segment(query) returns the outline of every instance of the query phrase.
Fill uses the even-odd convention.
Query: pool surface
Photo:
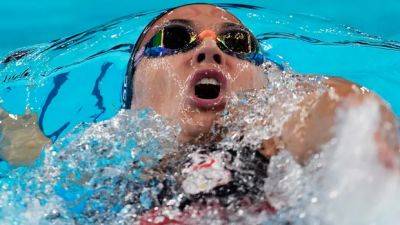
[[[88,0],[77,1],[79,0],[64,1],[38,0],[34,2],[27,2],[23,0],[16,0],[1,4],[0,10],[0,44],[0,56],[17,48],[45,42],[72,35],[107,22],[116,18],[134,13],[165,8],[189,2],[197,2],[186,0],[182,1],[174,0],[167,1],[153,0],[149,3],[126,0],[119,0],[117,5],[111,0],[99,0],[95,2]],[[238,3],[261,6],[268,9],[291,13],[317,16],[332,20],[337,24],[343,24],[355,27],[369,34],[380,36],[388,40],[400,40],[400,25],[394,21],[400,21],[399,9],[400,3],[396,0],[386,0],[382,1],[372,0],[356,0],[351,2],[343,0],[332,1],[328,0],[321,0],[316,2],[311,0],[300,0],[296,1],[288,0],[248,1],[250,0],[214,1],[203,1],[205,2]]]

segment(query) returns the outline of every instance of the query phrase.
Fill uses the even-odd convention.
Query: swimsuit
[[[243,148],[238,151],[219,149],[213,145],[210,146],[196,147],[196,150],[186,155],[177,161],[171,160],[170,166],[165,167],[170,175],[175,176],[175,182],[167,182],[164,180],[164,184],[168,183],[173,185],[164,185],[163,189],[158,196],[159,204],[152,209],[141,215],[139,221],[139,225],[186,224],[195,224],[205,216],[210,217],[210,213],[218,219],[225,222],[229,221],[229,216],[240,209],[244,209],[249,213],[256,213],[265,212],[269,214],[274,214],[275,210],[268,202],[263,195],[264,178],[267,178],[267,171],[269,159],[263,156],[256,150],[246,147]]]

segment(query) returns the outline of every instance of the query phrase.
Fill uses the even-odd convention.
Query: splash
[[[313,186],[318,203],[309,205],[308,210],[310,214],[323,215],[320,219],[320,224],[356,224],[354,225],[363,224],[397,224],[400,218],[400,208],[396,200],[400,198],[400,175],[395,171],[391,171],[383,167],[379,160],[378,153],[379,149],[374,137],[380,118],[379,107],[378,103],[371,100],[365,102],[360,106],[353,108],[348,111],[342,111],[338,113],[338,118],[339,122],[336,126],[336,139],[326,147],[321,160],[325,165],[319,175],[320,180]]]
[[[176,140],[180,128],[170,124],[151,110],[122,111],[112,119],[94,124],[81,124],[44,151],[41,157],[31,167],[13,167],[1,161],[0,186],[2,190],[0,197],[0,221],[5,224],[151,224],[174,221],[179,224],[292,224],[296,225],[371,224],[397,224],[400,209],[396,204],[400,191],[398,175],[382,167],[377,156],[377,147],[373,137],[380,117],[378,102],[366,101],[358,106],[338,111],[334,138],[305,166],[299,165],[287,151],[283,150],[277,155],[270,158],[263,157],[258,150],[263,140],[280,135],[283,125],[298,108],[298,104],[311,93],[322,94],[326,89],[321,78],[298,76],[290,71],[282,72],[266,69],[267,83],[265,89],[239,93],[231,100],[216,122],[211,134],[211,143],[188,145],[178,144]]]
[[[169,125],[159,116],[148,110],[141,110],[136,112],[123,111],[114,118],[110,120],[91,125],[85,124],[80,125],[64,138],[59,140],[52,146],[44,151],[42,157],[31,167],[21,167],[13,168],[2,162],[0,185],[2,189],[0,200],[0,216],[4,224],[106,224],[119,223],[116,216],[123,211],[129,211],[133,217],[135,211],[140,212],[152,205],[151,194],[157,191],[157,187],[152,185],[155,181],[143,176],[144,171],[150,168],[167,153],[175,149],[177,128]]]
[[[369,100],[356,107],[345,110],[340,110],[337,114],[337,123],[335,127],[335,138],[324,146],[323,151],[315,156],[306,167],[299,166],[287,152],[283,152],[272,159],[268,169],[273,175],[266,180],[265,191],[270,200],[272,205],[280,209],[276,215],[270,219],[268,224],[281,224],[287,222],[291,224],[325,225],[342,224],[356,225],[369,224],[396,224],[399,220],[399,207],[396,200],[400,197],[400,177],[396,171],[391,171],[384,167],[378,158],[378,149],[374,137],[380,117],[379,104],[375,101]]]

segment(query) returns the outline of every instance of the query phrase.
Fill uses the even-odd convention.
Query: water
[[[0,9],[0,40],[0,56],[19,47],[45,42],[78,33],[97,25],[103,24],[115,18],[133,13],[165,8],[196,1],[190,0],[172,0],[168,1],[158,0],[152,0],[150,5],[146,2],[135,2],[128,0],[119,0],[117,5],[111,0],[98,0],[95,5],[91,0],[73,0],[66,2],[56,2],[49,0],[40,0],[30,3],[23,0],[17,0],[3,3]],[[271,10],[294,14],[312,15],[332,20],[339,24],[344,24],[356,27],[367,33],[380,36],[388,40],[400,40],[400,24],[391,21],[400,21],[399,9],[400,3],[396,0],[386,0],[382,1],[372,0],[355,0],[350,2],[345,0],[338,0],[333,2],[329,0],[321,0],[317,2],[310,0],[274,0],[262,1],[240,0],[220,1],[221,2],[237,3],[261,6]],[[203,2],[217,2],[211,0]]]
[[[281,132],[280,126],[296,108],[295,104],[308,94],[303,90],[297,90],[295,83],[302,79],[320,88],[319,79],[295,77],[289,72],[281,79],[272,72],[266,72],[273,85],[263,92],[240,94],[232,100],[214,130],[215,134],[224,131],[225,136],[217,146],[180,146],[173,141],[180,129],[169,124],[151,110],[133,111],[120,111],[123,79],[133,42],[149,20],[160,12],[150,11],[124,17],[74,36],[43,44],[21,49],[17,57],[9,58],[0,65],[1,107],[14,114],[22,114],[27,110],[38,114],[38,126],[56,143],[46,147],[39,159],[32,166],[12,167],[4,161],[0,162],[0,221],[5,224],[130,224],[144,219],[139,215],[156,206],[169,205],[160,209],[159,216],[174,215],[188,223],[210,223],[201,219],[207,215],[216,224],[225,223],[221,216],[228,213],[230,222],[238,224],[260,223],[281,224],[286,221],[296,224],[367,224],[397,224],[399,209],[394,201],[399,195],[398,177],[381,166],[376,158],[377,150],[372,138],[379,116],[376,102],[366,102],[353,110],[339,112],[335,139],[325,147],[327,154],[317,155],[308,167],[301,167],[285,151],[270,159],[269,165],[262,162],[253,149],[259,146],[260,141]],[[400,112],[399,98],[395,91],[399,85],[398,74],[399,43],[366,33],[318,17],[267,10],[263,8],[224,4],[256,34],[269,58],[302,73],[339,75],[373,89],[389,101],[396,112]],[[231,177],[245,191],[238,196],[226,195],[218,204],[228,204],[231,208],[220,208],[213,198],[204,197],[207,208],[192,207],[183,212],[177,210],[202,183],[193,186],[185,185],[186,194],[178,189],[167,190],[163,200],[159,197],[166,187],[179,187],[179,184],[191,181],[183,171],[188,171],[198,158],[207,158],[211,149],[222,162],[227,162],[236,175]],[[279,213],[257,213],[257,209],[243,206],[241,202],[229,203],[247,196],[262,205],[266,198]],[[369,207],[365,205],[365,198],[384,203]],[[276,126],[257,126],[257,122],[265,119]],[[196,211],[202,216],[187,217]],[[273,106],[283,102],[279,111]],[[172,171],[171,165],[183,165]],[[266,171],[272,171],[273,176],[265,176]],[[251,167],[248,162],[263,166]],[[209,172],[205,171],[200,176],[207,177]],[[255,173],[260,176],[248,176]],[[243,118],[239,123],[236,118]]]

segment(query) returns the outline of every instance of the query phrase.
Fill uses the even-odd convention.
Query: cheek
[[[162,115],[168,116],[174,108],[175,110],[179,102],[180,90],[184,83],[178,78],[179,71],[174,63],[174,61],[166,57],[165,58],[153,59],[144,59],[138,66],[135,75],[135,91],[133,101],[133,105],[140,108],[144,107],[148,107],[152,108]]]
[[[135,91],[134,95],[136,103],[143,104],[147,104],[147,102],[151,102],[158,99],[160,97],[160,93],[164,91],[163,89],[167,80],[161,70],[157,67],[158,63],[154,63],[150,60],[144,59],[138,66],[135,75]]]
[[[242,91],[252,89],[260,89],[264,87],[265,87],[266,81],[264,74],[261,68],[254,65],[248,62],[244,61],[241,61],[237,63],[236,64],[231,75],[231,87],[232,91]]]

